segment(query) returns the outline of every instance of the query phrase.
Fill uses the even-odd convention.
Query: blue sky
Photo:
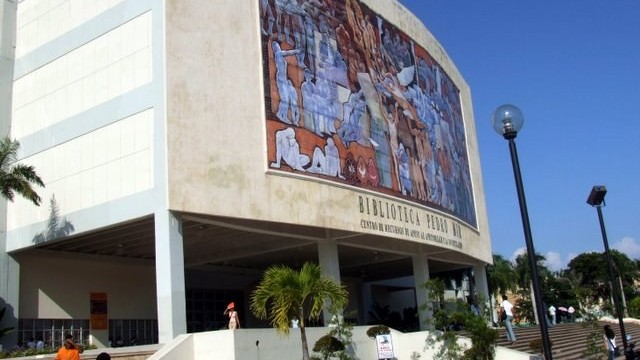
[[[626,253],[631,259],[640,258],[640,183],[640,0],[399,0],[402,4],[419,17],[449,55],[471,88],[492,242],[494,252],[510,259],[524,250],[525,244],[508,144],[491,128],[491,114],[496,107],[508,103],[518,106],[525,116],[524,126],[516,139],[535,250],[547,257],[547,265],[554,270],[564,268],[570,259],[579,253],[604,250],[596,209],[585,203],[593,185],[605,185],[608,191],[603,214],[610,247]]]

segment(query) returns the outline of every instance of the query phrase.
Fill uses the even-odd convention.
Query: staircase
[[[578,360],[582,358],[582,354],[587,347],[587,336],[591,333],[591,329],[583,327],[582,323],[562,323],[548,328],[550,341],[552,342],[552,352],[554,360]],[[532,353],[529,347],[529,341],[541,338],[540,334],[540,330],[538,326],[532,326],[524,327],[514,326],[513,328],[517,341],[511,345],[507,339],[506,329],[502,328],[498,329],[500,334],[497,345],[520,351]],[[625,323],[625,331],[627,335],[631,335],[632,341],[636,341],[640,339],[640,325],[636,324]],[[620,331],[618,323],[609,323],[616,334],[616,341],[619,347],[622,351],[622,340],[620,336]],[[599,327],[600,334],[604,334],[603,328],[606,323],[602,322]],[[601,340],[597,343],[604,348],[604,342]],[[624,359],[622,355],[619,359]]]

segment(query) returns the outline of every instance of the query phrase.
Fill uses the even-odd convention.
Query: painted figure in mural
[[[440,205],[445,208],[447,208],[449,201],[449,197],[447,192],[447,188],[446,179],[444,175],[442,170],[442,166],[438,166],[436,172],[436,179],[438,186],[438,193],[439,197],[436,199],[436,203]]]
[[[437,94],[440,98],[442,95],[442,74],[439,67],[434,65],[435,90],[435,94]]]
[[[370,21],[368,15],[364,15],[366,16],[360,18],[357,25],[359,26],[362,37],[361,41],[363,41],[361,45],[364,50],[365,57],[365,61],[370,69],[375,69],[379,72],[383,71],[379,68],[376,59],[376,55],[378,54],[378,50],[376,33],[373,26]]]
[[[319,135],[321,135],[319,128],[319,118],[317,113],[318,111],[315,97],[316,87],[312,80],[313,80],[313,76],[312,72],[308,67],[304,71],[304,75],[305,79],[301,85],[301,90],[303,107],[304,127],[309,130],[314,132]]]
[[[423,197],[418,197],[425,202],[429,198],[430,192],[429,182],[427,173],[428,161],[432,161],[432,152],[430,146],[425,138],[426,134],[425,131],[417,127],[410,126],[409,129],[414,139],[416,155],[414,161],[418,169],[413,169],[414,179],[416,179],[417,185],[419,189],[419,193],[422,192]],[[420,174],[415,173],[419,168]]]
[[[324,148],[324,153],[317,145],[314,149],[311,167],[307,168],[307,172],[325,175],[342,179],[345,177],[341,174],[339,151],[335,144],[334,140],[330,136]]]
[[[452,196],[451,186],[452,168],[449,147],[450,140],[449,133],[449,128],[447,122],[441,119],[436,125],[436,143],[435,154],[441,175],[441,179],[439,183],[441,187],[441,192],[440,205],[445,208],[450,209],[452,204],[451,194]]]
[[[276,83],[280,100],[276,115],[279,120],[290,125],[292,123],[289,117],[289,110],[291,110],[294,119],[294,123],[297,125],[299,118],[297,107],[297,92],[291,81],[288,79],[287,70],[288,65],[286,57],[295,55],[301,51],[298,49],[286,50],[282,50],[279,43],[273,40],[272,44],[272,48],[274,56],[274,61],[276,68]]]
[[[383,56],[383,60],[390,64],[394,64],[393,44],[391,31],[388,27],[383,29],[382,28],[382,22],[380,19],[378,22],[378,30],[380,34],[381,38],[381,43],[380,50]]]
[[[284,14],[284,24],[283,21],[283,13],[288,4],[295,0],[275,0],[276,24],[279,39],[282,41],[285,41],[291,44],[291,41],[289,37],[289,32],[290,22],[288,18],[287,14]],[[284,26],[284,31],[282,30]],[[286,34],[286,36],[282,36]]]
[[[305,172],[304,166],[308,165],[310,161],[308,156],[300,153],[300,148],[295,136],[295,130],[290,127],[276,132],[276,160],[270,164],[270,167],[275,168],[280,168],[283,161],[294,170]]]
[[[332,26],[330,24],[326,14],[325,13],[321,13],[318,17],[318,30],[321,34],[325,34],[326,35],[330,38],[332,38],[333,30]]]
[[[410,158],[410,149],[405,148],[404,144],[400,142],[398,150],[399,171],[400,183],[400,190],[403,195],[411,195],[413,190],[412,188]]]
[[[362,90],[350,94],[347,102],[343,104],[343,119],[341,127],[338,129],[338,133],[344,144],[348,148],[351,142],[357,142],[361,140],[361,135],[360,120],[366,110],[366,103],[364,99]]]
[[[304,48],[306,53],[306,57],[309,64],[309,68],[313,71],[315,71],[315,45],[315,34],[317,29],[312,17],[308,13],[304,18],[305,39],[304,44]]]
[[[340,52],[336,49],[331,37],[329,31],[325,30],[320,32],[320,38],[318,46],[318,57],[317,62],[318,72],[321,68],[325,78],[330,79],[332,82],[339,83],[344,86],[347,86],[347,66]]]
[[[303,6],[299,5],[298,0],[289,0],[283,9],[285,11],[285,37],[291,45],[290,32],[293,33],[295,48],[304,49],[304,34],[305,30],[304,19],[307,14]],[[301,51],[297,56],[299,65],[302,67],[304,66],[304,51]],[[286,25],[287,20],[289,21],[289,26]]]
[[[321,132],[330,136],[336,133],[335,123],[336,115],[335,100],[336,96],[335,93],[336,91],[334,83],[327,79],[323,70],[319,68],[316,80],[315,94],[316,102],[317,114],[320,125],[322,128]]]
[[[428,94],[432,93],[434,88],[435,82],[434,74],[431,67],[424,58],[419,58],[417,68],[418,80],[424,81],[425,91]]]
[[[394,171],[399,190],[401,188],[401,184],[399,172],[399,161],[398,157],[399,151],[399,143],[397,130],[398,118],[398,104],[394,102],[392,111],[389,111],[383,108],[383,115],[385,119],[387,125],[390,150],[390,154],[392,158],[393,171]]]
[[[352,184],[358,183],[359,179],[357,175],[357,164],[352,153],[347,153],[344,164],[343,169],[343,174],[346,181]]]
[[[389,142],[386,132],[386,123],[387,105],[382,100],[380,95],[376,94],[377,99],[376,103],[378,106],[372,113],[370,125],[371,137],[368,139],[372,145],[375,151],[375,165],[378,169],[379,185],[388,188],[392,188],[392,181],[391,160]]]
[[[319,29],[320,33],[320,38],[318,46],[319,50],[318,51],[319,58],[318,61],[321,62],[324,68],[330,67],[333,62],[333,57],[334,53],[332,49],[328,25],[325,20],[325,16],[321,16],[320,19]]]
[[[413,84],[406,88],[406,90],[402,92],[403,95],[413,106],[418,119],[424,123],[427,116],[427,100],[422,90],[415,81]]]
[[[263,35],[274,35],[273,28],[275,21],[274,15],[269,3],[269,0],[260,0],[261,8],[261,31]],[[265,29],[265,23],[269,24],[268,25],[268,29]]]
[[[360,183],[364,185],[366,185],[368,182],[367,170],[367,166],[366,162],[362,156],[361,155],[358,159],[357,164],[357,175]]]
[[[419,159],[421,155],[418,154],[418,151],[416,147],[416,155],[411,158],[411,175],[415,184],[414,188],[415,192],[415,196],[421,201],[426,201],[427,198],[423,173],[420,160]]]
[[[371,54],[367,52],[365,42],[365,34],[363,34],[361,23],[362,20],[360,8],[356,0],[347,0],[345,4],[345,9],[347,20],[347,25],[350,30],[351,38],[353,42],[352,47],[362,55],[362,57],[370,68],[371,64],[369,60]]]
[[[288,102],[287,103],[287,121],[289,112],[292,118],[293,124],[297,126],[299,125],[299,118],[300,118],[298,102],[298,94],[295,87],[290,79],[287,79],[287,83],[286,88]]]
[[[351,37],[344,24],[340,23],[335,30],[336,34],[337,49],[339,53],[341,53],[343,58],[346,62],[347,68],[347,78],[348,86],[351,91],[356,91],[358,83],[357,73],[366,73],[366,68],[359,52],[355,48],[351,40]]]
[[[367,173],[369,180],[370,185],[375,187],[379,185],[379,181],[380,181],[378,173],[378,170],[373,159],[371,157],[368,161],[367,166]]]
[[[350,86],[351,91],[357,91],[359,81],[358,76],[360,74],[367,74],[367,69],[362,57],[359,52],[352,48],[348,50],[349,60],[348,72],[347,76],[350,83],[349,88]]]
[[[347,60],[349,62],[350,57],[347,53],[349,49],[353,49],[353,45],[351,41],[351,37],[349,33],[345,27],[345,24],[341,23],[335,28],[337,48],[343,55]]]

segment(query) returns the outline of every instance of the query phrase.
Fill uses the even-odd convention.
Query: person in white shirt
[[[513,310],[514,306],[508,301],[508,297],[506,295],[502,295],[503,300],[500,306],[502,310],[506,315],[506,320],[504,321],[507,332],[507,336],[508,340],[512,343],[516,341],[516,338],[512,326],[513,314]]]
[[[551,316],[551,321],[552,325],[556,325],[556,308],[552,305],[551,305],[548,310],[549,312],[550,318]]]

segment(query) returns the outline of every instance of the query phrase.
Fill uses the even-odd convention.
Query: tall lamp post
[[[605,187],[606,186],[598,185],[593,187],[588,197],[587,202],[590,205],[596,207],[604,245],[606,259],[608,264],[610,280],[612,288],[612,295],[617,312],[620,331],[623,343],[623,348],[627,350],[627,342],[625,329],[623,319],[623,312],[619,296],[621,292],[615,279],[613,264],[608,243],[603,217],[601,208],[605,205],[604,197],[605,197],[607,191]]]
[[[536,306],[536,311],[540,328],[545,360],[552,360],[551,344],[549,338],[546,319],[537,267],[536,254],[534,248],[528,214],[515,141],[518,131],[522,128],[524,120],[522,113],[517,107],[508,104],[498,107],[494,112],[492,118],[495,131],[509,141],[509,146],[519,202],[521,215],[529,263],[533,285],[533,289]]]

